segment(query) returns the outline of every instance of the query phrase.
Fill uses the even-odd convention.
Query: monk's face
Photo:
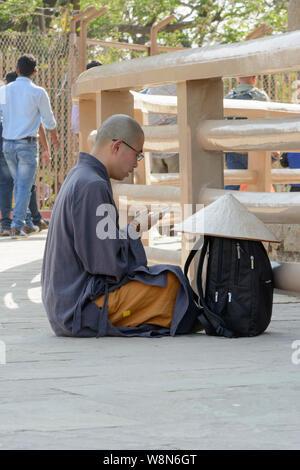
[[[129,143],[124,140],[120,140],[119,145],[116,163],[116,167],[115,169],[117,176],[115,179],[121,180],[127,177],[137,167],[138,163],[138,157],[142,152],[144,142],[144,138],[145,137],[141,136],[132,143]]]

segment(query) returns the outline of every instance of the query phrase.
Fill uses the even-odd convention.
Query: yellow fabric
[[[169,328],[171,324],[174,307],[178,290],[180,284],[177,278],[172,272],[168,272],[167,277],[167,283],[166,287],[151,286],[137,281],[132,281],[118,289],[108,294],[108,318],[113,325],[120,327],[135,327],[146,323]],[[101,308],[104,303],[104,296],[100,296],[94,302]]]

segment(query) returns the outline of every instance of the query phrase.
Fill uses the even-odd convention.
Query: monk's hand
[[[145,210],[141,212],[130,222],[130,226],[134,228],[135,231],[141,234],[146,231],[148,231],[151,227],[151,214],[147,211],[149,210]]]
[[[164,214],[169,208],[167,209],[162,210],[164,211],[158,211],[154,213],[149,213],[148,210],[143,211],[134,218],[130,223],[130,224],[136,231],[137,232],[141,234],[142,233],[149,230],[153,226],[160,220],[161,220]]]

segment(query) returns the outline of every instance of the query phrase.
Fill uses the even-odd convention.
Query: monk
[[[112,115],[98,129],[94,145],[90,154],[81,152],[76,166],[71,170],[63,184],[54,205],[46,243],[42,269],[42,299],[53,331],[59,336],[93,337],[112,336],[159,336],[189,333],[195,328],[197,312],[192,299],[192,290],[180,267],[168,265],[159,265],[148,267],[145,252],[140,238],[142,233],[149,228],[149,217],[143,214],[135,218],[124,228],[119,228],[119,216],[113,197],[110,179],[122,180],[137,167],[138,161],[143,158],[144,133],[137,121],[126,115]]]

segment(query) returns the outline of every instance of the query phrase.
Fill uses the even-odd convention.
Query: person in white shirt
[[[37,72],[36,59],[31,55],[24,55],[18,59],[16,71],[18,75],[16,81],[2,88],[3,92],[0,98],[0,112],[3,124],[3,153],[14,181],[15,197],[15,204],[11,229],[11,238],[26,237],[33,229],[25,225],[25,218],[30,198],[31,188],[34,182],[38,160],[38,132],[41,122],[49,132],[54,143],[58,148],[59,142],[55,120],[48,95],[45,89],[35,85],[32,81]]]

